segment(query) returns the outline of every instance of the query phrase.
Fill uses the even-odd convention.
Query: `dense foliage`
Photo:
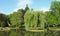
[[[29,28],[30,27],[36,28],[37,26],[37,22],[38,16],[37,18],[37,13],[33,11],[27,11],[24,16],[25,26],[25,27]]]
[[[18,11],[13,13],[13,15],[12,13],[10,17],[11,25],[11,26],[16,27],[17,27],[21,26],[22,22],[22,13],[19,9]]]
[[[24,19],[25,23],[25,27],[27,28],[31,27],[34,28],[41,27],[39,28],[44,28],[44,25],[46,21],[45,19],[45,15],[46,17],[45,13],[44,13],[41,11],[27,11],[25,14]]]
[[[8,20],[9,22],[7,15],[1,14],[0,15],[0,27],[5,27],[6,26],[7,28],[8,24]]]
[[[59,27],[60,25],[60,2],[58,1],[53,1],[51,4],[50,11],[42,12],[44,11],[35,11],[32,9],[31,11],[28,6],[27,4],[25,8],[26,9],[20,9],[16,11],[18,12],[14,12],[11,14],[10,15],[0,14],[0,27],[8,26],[15,27],[22,27],[31,28],[35,28],[40,27],[38,28],[51,27],[55,27],[53,26],[57,27],[55,26]],[[9,24],[10,24],[10,25],[9,26]]]

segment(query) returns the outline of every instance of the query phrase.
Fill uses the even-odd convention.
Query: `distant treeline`
[[[33,9],[29,9],[28,5],[26,5],[25,9],[18,9],[17,12],[13,12],[13,13],[8,15],[2,14],[0,12],[0,27],[17,27],[24,28],[24,27],[28,28],[32,27],[30,28],[35,28],[39,27],[42,28],[55,27],[59,27],[60,25],[60,2],[58,1],[54,1],[51,3],[50,10],[51,11],[44,11],[46,12],[40,11],[34,11]]]

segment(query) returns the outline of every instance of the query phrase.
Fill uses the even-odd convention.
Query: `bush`
[[[0,27],[4,27],[5,25],[5,23],[0,21]]]

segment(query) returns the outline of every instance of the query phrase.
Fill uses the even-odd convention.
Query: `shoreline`
[[[3,28],[5,27],[0,27],[0,31],[9,31],[13,29],[16,29],[14,30],[19,29],[23,29],[25,28],[20,28],[16,27],[15,28],[7,27]],[[34,29],[30,30],[28,30],[24,29],[27,31],[32,32],[47,32],[48,30],[47,29],[39,30],[35,30],[37,29],[33,30]],[[49,28],[49,30],[55,31],[60,31],[60,28]]]

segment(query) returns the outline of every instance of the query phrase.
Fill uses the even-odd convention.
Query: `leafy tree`
[[[43,13],[39,11],[27,11],[24,17],[25,25],[26,28],[30,28],[31,27],[36,29],[37,27],[41,27],[43,29],[44,28],[45,20],[45,15],[46,17],[45,13]]]
[[[27,28],[31,28],[29,27],[36,28],[37,26],[37,22],[38,16],[37,18],[37,13],[33,11],[27,11],[24,16],[25,26]]]
[[[39,17],[39,25],[37,26],[40,26],[43,30],[45,25],[46,19],[45,21],[46,14],[44,12],[40,11],[39,13],[38,11]]]
[[[11,26],[16,27],[20,27],[22,23],[22,13],[19,9],[18,11],[13,13],[13,14],[10,15]]]
[[[5,26],[4,22],[1,22],[0,20],[0,27],[4,27]]]
[[[7,27],[8,25],[7,20],[8,22],[7,18],[7,15],[3,14],[0,14],[0,26],[3,27]]]
[[[59,24],[60,18],[59,20],[60,16],[60,2],[58,1],[53,1],[51,4],[50,11],[51,9],[51,15],[52,17],[51,18],[55,19],[53,21],[55,22],[53,24],[59,25],[60,23]]]
[[[53,1],[51,4],[50,10],[53,12],[60,12],[60,9],[59,11],[60,7],[60,2],[58,1]]]
[[[46,21],[46,25],[48,26],[52,25],[52,27],[56,19],[55,18],[52,14],[51,16],[51,12],[47,12]]]

